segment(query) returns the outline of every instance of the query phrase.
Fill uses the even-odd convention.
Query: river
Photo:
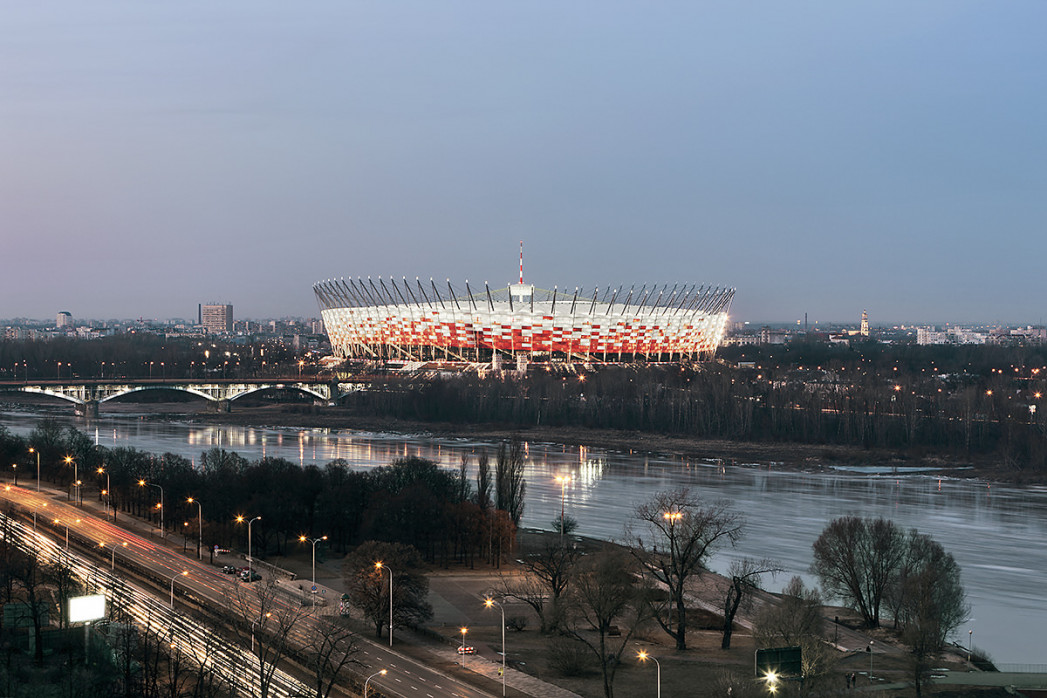
[[[811,546],[830,519],[846,515],[888,518],[906,528],[913,527],[939,541],[957,560],[972,609],[971,620],[956,631],[956,639],[966,646],[972,629],[975,643],[999,662],[1047,664],[1047,653],[1041,644],[1047,627],[1047,604],[1042,577],[1047,568],[1047,487],[1019,488],[963,479],[933,477],[924,473],[868,469],[809,474],[776,470],[772,464],[744,464],[733,467],[663,455],[625,452],[531,441],[526,443],[526,506],[522,525],[550,529],[561,508],[561,486],[553,479],[560,474],[572,478],[562,493],[567,513],[579,522],[578,534],[622,540],[634,507],[664,489],[688,485],[706,500],[726,499],[747,518],[746,534],[737,549],[718,552],[710,566],[722,573],[735,557],[775,558],[786,571],[766,585],[778,590],[795,574],[810,582]],[[397,457],[413,455],[432,459],[449,468],[457,468],[463,454],[474,456],[486,448],[493,458],[497,444],[469,439],[437,438],[421,435],[281,427],[245,427],[144,419],[144,414],[105,415],[90,424],[72,416],[69,408],[6,407],[0,411],[0,422],[16,434],[28,434],[45,413],[82,430],[104,447],[128,446],[157,453],[170,452],[198,462],[202,452],[215,446],[234,451],[247,458],[280,457],[305,465],[343,458],[354,468],[365,469],[387,464]]]

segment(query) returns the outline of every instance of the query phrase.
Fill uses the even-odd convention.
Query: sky
[[[873,325],[906,322],[1043,323],[1047,282],[1047,3],[1040,1],[703,2],[374,0],[117,2],[104,0],[0,0],[0,317],[52,318],[62,309],[78,318],[195,317],[198,302],[232,302],[236,317],[318,316],[312,283],[334,277],[389,276],[503,285],[516,279],[520,240],[525,246],[525,279],[544,289],[698,282],[736,288],[733,321],[857,321],[865,308]]]

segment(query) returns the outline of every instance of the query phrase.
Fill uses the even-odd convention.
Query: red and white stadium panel
[[[722,338],[734,289],[645,287],[640,292],[594,291],[588,298],[578,289],[568,295],[520,284],[473,294],[467,285],[465,295],[449,285],[443,293],[430,281],[430,288],[392,280],[373,282],[369,279],[326,281],[314,286],[331,343],[339,355],[360,358],[455,358],[466,361],[485,360],[494,352],[507,354],[560,355],[577,359],[611,361],[639,356],[659,360],[706,356],[714,352]]]

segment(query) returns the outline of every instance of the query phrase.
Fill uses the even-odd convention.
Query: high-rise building
[[[870,331],[867,311],[863,309],[861,317],[860,331],[860,335],[864,337],[870,337]]]
[[[199,324],[210,334],[221,334],[233,332],[233,306],[230,304],[202,304],[198,306],[198,316]]]
[[[61,311],[57,313],[56,322],[56,327],[58,328],[71,327],[73,323],[71,313],[65,311]]]

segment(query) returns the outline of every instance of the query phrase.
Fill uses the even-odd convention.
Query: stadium
[[[522,271],[519,283],[493,289],[487,284],[474,290],[466,280],[464,288],[409,280],[348,278],[318,282],[313,287],[334,352],[342,358],[389,362],[443,361],[500,365],[503,361],[581,363],[676,362],[709,359],[721,342],[735,289],[683,284],[585,290],[544,290],[523,282]]]

